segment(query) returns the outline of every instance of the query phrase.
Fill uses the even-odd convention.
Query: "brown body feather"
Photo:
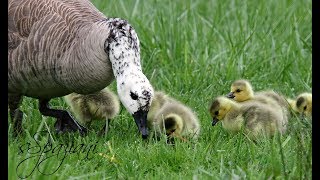
[[[95,92],[102,89],[111,82],[114,78],[111,66],[106,53],[104,51],[104,44],[109,32],[107,24],[102,22],[106,17],[101,13],[87,0],[50,0],[46,1],[38,0],[27,0],[23,1],[13,0],[9,0],[8,15],[8,44],[9,48],[8,53],[8,87],[9,93],[26,95],[31,97],[48,99],[65,95],[72,92],[85,93]]]

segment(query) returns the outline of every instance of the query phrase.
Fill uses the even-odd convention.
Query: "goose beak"
[[[136,112],[133,115],[134,121],[135,119],[136,124],[138,127],[138,128],[142,135],[142,138],[145,139],[148,137],[147,121],[147,117],[148,111],[140,110]]]
[[[227,94],[226,97],[229,98],[234,98],[235,97],[233,92],[231,92]]]
[[[215,117],[212,119],[212,126],[215,126],[217,124],[219,120]]]

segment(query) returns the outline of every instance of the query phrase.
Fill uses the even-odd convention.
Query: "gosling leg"
[[[174,138],[170,136],[167,136],[167,144],[169,145],[173,145],[174,147],[175,143]]]
[[[98,136],[102,136],[104,133],[106,137],[107,134],[109,129],[110,119],[109,120],[107,117],[106,122],[103,128],[99,131]]]

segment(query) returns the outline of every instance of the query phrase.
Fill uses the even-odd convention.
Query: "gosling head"
[[[209,111],[212,118],[212,126],[214,126],[220,121],[224,119],[226,115],[230,110],[234,104],[235,102],[232,101],[232,100],[222,96],[220,96],[213,100],[209,108]]]
[[[227,94],[226,97],[231,98],[238,102],[242,102],[251,99],[254,95],[253,89],[249,81],[245,80],[237,80],[233,82],[231,86],[231,90],[230,93]]]
[[[142,138],[146,139],[148,135],[147,122],[147,115],[149,111],[154,94],[154,91],[151,85],[146,77],[142,74],[137,78],[133,79],[129,78],[122,82],[117,84],[117,89],[119,96],[119,98],[122,103],[127,110],[133,117],[142,135]]]
[[[296,107],[298,111],[301,115],[302,118],[304,118],[304,116],[311,117],[312,113],[312,94],[310,93],[304,93],[300,94],[297,98],[296,103]]]
[[[182,131],[183,127],[183,123],[181,117],[175,114],[168,114],[170,115],[166,116],[164,121],[166,133],[167,136],[173,136],[175,134],[180,135]]]

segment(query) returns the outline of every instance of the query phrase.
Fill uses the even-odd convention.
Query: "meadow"
[[[95,134],[102,128],[103,122],[92,123],[93,127],[87,136],[81,137],[78,133],[61,135],[55,134],[53,125],[56,119],[41,116],[38,110],[38,101],[31,98],[24,98],[21,109],[24,113],[23,126],[25,130],[24,136],[16,139],[12,137],[12,125],[9,123],[8,138],[8,179],[26,178],[31,179],[198,179],[312,179],[312,122],[294,116],[289,119],[288,129],[285,135],[261,139],[258,143],[254,143],[240,133],[233,135],[224,130],[220,123],[212,127],[208,107],[214,97],[227,94],[233,81],[242,78],[250,80],[255,90],[273,89],[287,97],[294,97],[302,92],[312,92],[312,27],[311,0],[263,0],[259,1],[249,0],[238,1],[232,0],[219,1],[215,0],[151,0],[147,1],[137,0],[128,1],[122,0],[92,0],[93,4],[107,16],[127,19],[137,32],[141,43],[141,61],[144,72],[156,90],[161,90],[184,103],[195,111],[201,123],[201,134],[196,144],[177,142],[174,147],[167,145],[164,137],[159,142],[151,139],[142,140],[132,117],[123,107],[119,115],[111,121],[109,133],[106,137],[99,137]],[[60,144],[69,145],[73,142],[78,149],[72,153],[61,150],[59,155],[55,155],[52,151],[58,152]],[[61,97],[49,101],[53,108],[70,109]],[[109,86],[116,93],[115,81]]]

